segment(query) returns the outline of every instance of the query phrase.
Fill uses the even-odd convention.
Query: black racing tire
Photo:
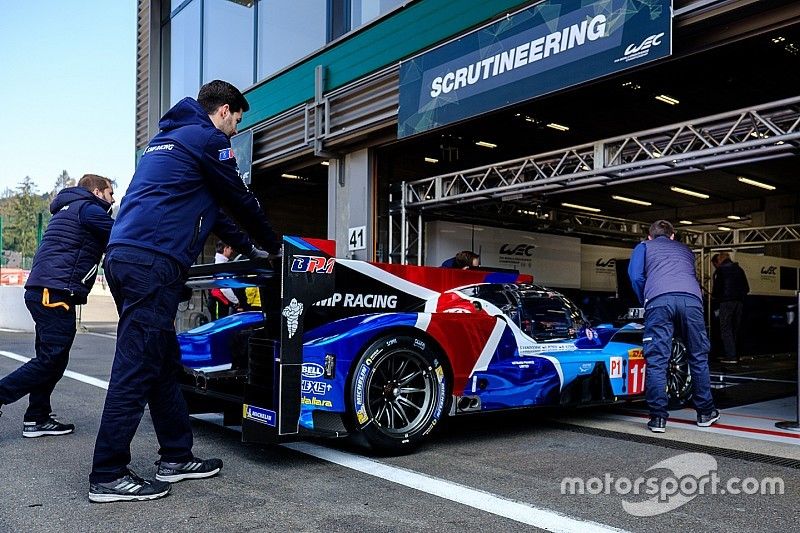
[[[375,452],[387,454],[401,454],[410,452],[420,445],[431,433],[449,408],[450,384],[448,374],[437,348],[424,338],[405,334],[394,334],[382,337],[371,344],[365,349],[355,365],[350,385],[349,403],[351,422],[357,433],[361,435]]]
[[[689,365],[689,353],[684,343],[679,338],[673,338],[671,354],[668,365],[667,376],[667,392],[669,401],[668,406],[669,410],[680,409],[688,405],[692,397],[692,377]]]

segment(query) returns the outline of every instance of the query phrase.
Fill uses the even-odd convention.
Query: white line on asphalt
[[[509,499],[453,482],[378,462],[367,458],[306,442],[295,442],[282,445],[287,448],[302,453],[354,470],[480,510],[552,532],[566,533],[590,531],[595,532],[622,532],[626,531],[591,521],[578,519],[553,511]],[[108,382],[89,376],[66,370],[64,375],[75,380],[107,390]],[[0,351],[0,355],[22,362],[26,362],[31,359],[9,351]]]
[[[93,332],[92,332],[87,331],[82,333],[85,334],[97,336],[105,338],[108,338],[116,340],[116,335],[108,334]]]
[[[108,382],[89,376],[68,370],[66,370],[63,376],[106,390],[108,389]],[[0,351],[0,355],[16,360],[23,363],[29,362],[30,358],[11,352],[5,351]]]

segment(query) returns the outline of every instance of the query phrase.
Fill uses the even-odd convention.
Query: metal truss
[[[719,231],[707,232],[703,234],[703,246],[708,249],[717,248],[739,248],[756,247],[771,244],[784,244],[800,242],[800,224],[791,224],[793,225],[769,226],[736,229],[729,231]]]
[[[523,194],[550,194],[626,183],[784,157],[796,153],[800,139],[800,96],[762,105],[573,147],[405,183],[403,200],[407,208],[422,208],[438,205],[470,202]]]
[[[407,264],[412,257],[418,265],[422,263],[423,212],[467,203],[503,200],[534,199],[540,196],[633,182],[767,160],[796,154],[800,145],[800,96],[592,143],[442,175],[403,183],[390,202],[390,260]],[[704,234],[691,231],[680,232],[683,241],[694,249],[774,243],[797,242],[797,236],[783,226],[771,228],[754,228]],[[572,228],[595,234],[632,235],[641,230],[641,222],[567,212],[555,212],[555,219]]]

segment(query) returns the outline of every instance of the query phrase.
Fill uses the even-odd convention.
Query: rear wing
[[[190,268],[187,286],[194,289],[258,287],[261,292],[262,309],[265,316],[265,326],[250,342],[246,373],[237,380],[227,376],[227,384],[219,383],[218,387],[205,376],[200,388],[196,381],[185,383],[184,387],[204,395],[231,400],[230,383],[234,382],[233,395],[242,401],[242,433],[244,442],[281,442],[297,434],[301,406],[300,401],[304,320],[300,318],[314,303],[329,297],[333,293],[334,285],[333,271],[335,242],[331,241],[285,237],[283,244],[283,257],[273,262],[266,260],[249,260],[210,265],[198,265]]]

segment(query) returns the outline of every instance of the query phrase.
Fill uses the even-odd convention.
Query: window
[[[203,83],[216,79],[221,79],[231,83],[241,90],[253,84],[254,38],[254,3],[229,0],[205,0],[204,32],[203,37]]]
[[[327,0],[261,0],[258,7],[258,62],[257,76],[259,80],[267,77],[325,45],[327,36]]]
[[[403,4],[405,0],[352,0],[351,7],[351,29],[355,29],[377,18]]]
[[[169,36],[169,86],[166,91],[169,96],[169,103],[170,107],[186,96],[196,97],[200,84],[200,33],[201,23],[200,0],[194,0],[172,18],[171,22],[165,27],[164,33]]]

